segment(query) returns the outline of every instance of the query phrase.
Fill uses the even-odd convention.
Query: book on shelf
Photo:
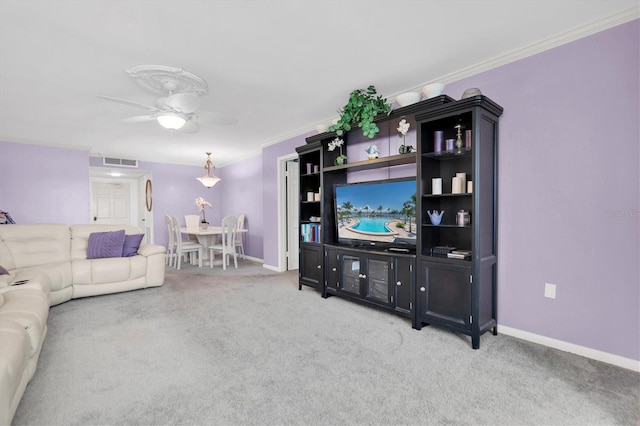
[[[450,252],[447,255],[448,258],[463,259],[469,259],[471,258],[472,252],[471,251],[463,250],[454,250]]]
[[[301,238],[303,242],[308,242],[321,243],[321,224],[309,223],[311,224],[301,224]]]
[[[457,247],[451,246],[436,246],[431,249],[432,254],[437,255],[446,255],[451,252],[457,249]]]

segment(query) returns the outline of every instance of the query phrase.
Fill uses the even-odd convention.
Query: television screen
[[[372,245],[387,247],[416,246],[416,183],[415,178],[398,179],[339,185],[335,186],[335,209],[339,243],[354,245]]]

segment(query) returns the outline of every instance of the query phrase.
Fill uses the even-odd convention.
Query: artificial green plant
[[[348,103],[338,112],[340,116],[338,122],[330,127],[328,131],[336,132],[337,136],[343,136],[344,132],[348,132],[355,126],[360,127],[364,135],[372,139],[380,131],[373,119],[378,115],[384,113],[389,114],[391,111],[391,107],[384,98],[378,95],[374,86],[370,85],[366,90],[362,89],[358,89],[351,92]]]

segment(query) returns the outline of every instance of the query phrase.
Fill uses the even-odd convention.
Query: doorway
[[[102,224],[123,224],[136,226],[145,230],[145,243],[153,243],[153,214],[146,209],[147,194],[145,192],[146,182],[152,178],[149,172],[137,170],[127,170],[98,167],[90,167],[90,214],[89,223]]]
[[[278,158],[278,197],[279,201],[278,210],[279,231],[278,246],[279,250],[278,267],[279,271],[297,270],[299,266],[299,233],[298,229],[299,223],[299,172],[298,157],[296,153]]]

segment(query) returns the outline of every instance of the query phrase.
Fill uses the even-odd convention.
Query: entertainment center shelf
[[[410,318],[414,329],[431,324],[447,328],[470,336],[473,349],[479,348],[481,335],[487,331],[497,334],[496,304],[497,224],[497,150],[498,120],[503,108],[483,95],[457,101],[443,95],[375,117],[377,123],[388,122],[388,128],[396,128],[401,119],[413,114],[415,119],[417,152],[395,155],[340,165],[333,165],[340,152],[328,150],[328,144],[336,137],[336,133],[323,133],[306,138],[307,144],[297,148],[300,167],[300,255],[299,290],[304,285],[314,288],[324,297],[336,296]],[[351,200],[341,195],[359,186],[372,185],[372,193],[381,195],[401,192],[390,187],[396,181],[414,182],[414,192],[402,194],[400,207],[386,205],[383,196],[362,202],[356,196]],[[388,179],[390,167],[415,164],[416,178]],[[370,176],[381,176],[379,181],[357,183],[347,180],[351,173],[364,170],[374,171]],[[383,222],[386,229],[382,234],[394,236],[391,240],[379,239],[380,232],[359,227],[377,220]],[[316,225],[317,241],[305,241],[301,233]],[[349,146],[349,135],[361,129],[355,128],[341,137]],[[356,247],[351,245],[354,238],[362,243]],[[353,140],[361,144],[362,138],[358,134]],[[454,147],[443,145],[457,142]]]
[[[402,154],[378,158],[377,159],[361,161],[353,163],[349,163],[337,166],[329,166],[324,168],[323,172],[330,172],[343,170],[354,171],[368,170],[386,167],[416,163],[416,153],[412,153],[408,154]]]

